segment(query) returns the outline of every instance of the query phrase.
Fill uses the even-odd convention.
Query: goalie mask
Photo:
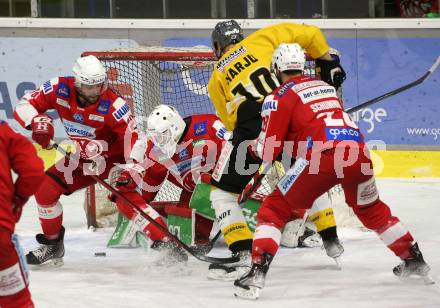
[[[178,142],[182,135],[186,126],[184,121],[175,108],[167,105],[159,105],[153,109],[147,120],[147,137],[151,139],[156,146],[166,155],[170,158],[175,154]]]
[[[230,21],[225,21],[217,23],[213,31],[211,36],[212,44],[215,54],[219,60],[222,55],[224,50],[228,45],[235,44],[243,40],[244,38],[241,27],[239,25],[235,20],[228,20]]]
[[[278,47],[274,52],[272,58],[271,67],[271,71],[277,78],[281,83],[279,75],[280,75],[280,72],[289,71],[303,71],[304,69],[306,59],[305,54],[303,48],[299,44],[295,43],[290,44],[282,43]]]
[[[104,67],[100,61],[94,56],[90,55],[91,56],[82,57],[77,59],[72,69],[75,80],[75,86],[78,92],[78,93],[85,103],[87,105],[95,103],[98,101],[100,95],[104,93],[107,88],[107,76],[106,71]]]

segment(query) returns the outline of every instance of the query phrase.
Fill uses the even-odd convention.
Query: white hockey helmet
[[[103,92],[107,85],[107,75],[106,70],[100,61],[93,55],[88,55],[90,56],[81,57],[76,60],[74,64],[72,69],[75,80],[75,86],[80,89],[82,84],[89,85],[93,85],[104,84],[103,88],[101,92]]]
[[[153,110],[148,117],[147,122],[147,137],[152,139],[153,143],[166,155],[171,158],[176,153],[177,144],[183,133],[186,126],[185,122],[174,107],[166,105],[158,105]]]
[[[281,43],[278,47],[274,52],[272,58],[271,66],[271,70],[277,77],[280,72],[291,70],[303,71],[306,59],[305,54],[303,48],[299,44],[295,43]]]

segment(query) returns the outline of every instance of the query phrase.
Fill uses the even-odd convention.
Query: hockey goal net
[[[139,47],[138,48],[120,49],[97,52],[86,52],[82,55],[93,55],[102,61],[107,70],[109,85],[128,102],[135,116],[139,128],[144,131],[146,123],[146,118],[152,109],[159,104],[171,105],[177,109],[182,117],[204,113],[216,113],[208,95],[207,85],[217,59],[208,47],[181,48]],[[115,220],[110,214],[116,211],[114,204],[107,200],[108,192],[98,184],[87,188],[86,209],[89,226],[108,226],[114,224]],[[154,201],[178,201],[181,190],[167,181],[160,190]],[[315,62],[308,59],[305,70],[306,74],[315,77]],[[263,180],[258,192],[264,195],[269,193],[271,189],[267,182]],[[116,171],[111,173],[109,178],[118,176]]]

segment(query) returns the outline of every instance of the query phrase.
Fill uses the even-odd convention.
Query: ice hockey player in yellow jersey
[[[323,80],[339,89],[345,78],[345,73],[340,65],[338,56],[329,53],[329,47],[321,30],[317,27],[308,25],[285,23],[269,26],[256,31],[245,38],[241,28],[236,21],[231,20],[218,23],[212,33],[212,43],[214,51],[218,59],[208,85],[209,94],[218,115],[228,130],[233,132],[230,141],[231,147],[223,153],[229,157],[229,165],[220,169],[224,172],[211,183],[222,191],[236,194],[241,192],[253,176],[240,174],[236,169],[236,162],[244,162],[245,166],[261,163],[251,153],[237,154],[237,149],[242,142],[256,139],[261,131],[261,105],[266,95],[270,94],[278,85],[277,79],[271,75],[270,66],[274,50],[282,43],[297,43],[305,49],[309,56],[315,59],[317,70]],[[343,248],[338,239],[333,211],[331,207],[312,208],[309,219],[314,222],[323,240],[324,246],[328,255],[333,258],[339,257],[343,253]],[[241,240],[241,235],[237,234],[234,239]],[[247,237],[247,232],[242,235]]]

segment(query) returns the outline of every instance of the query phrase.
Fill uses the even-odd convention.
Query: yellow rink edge
[[[374,150],[372,153],[372,158],[375,170],[376,177],[399,178],[429,178],[436,177],[440,178],[440,151],[405,151],[401,150],[397,151],[391,150],[387,151],[383,150]],[[39,156],[43,159],[46,168],[47,168],[54,164],[56,160],[60,159],[62,156],[55,150],[43,150],[39,145],[35,145]]]

